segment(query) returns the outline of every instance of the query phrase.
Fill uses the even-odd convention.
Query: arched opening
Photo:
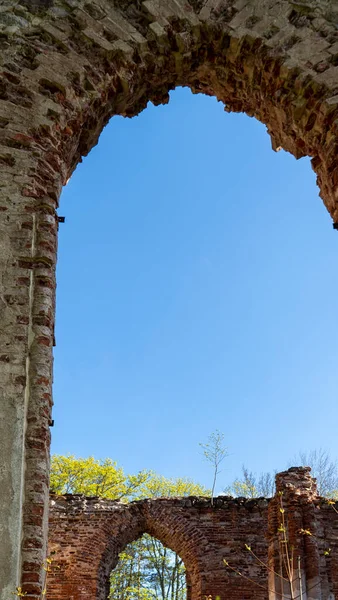
[[[297,161],[288,153],[272,153],[264,126],[244,115],[224,115],[222,104],[204,95],[193,95],[185,88],[172,92],[170,105],[160,107],[149,106],[137,119],[112,119],[100,142],[69,183],[61,206],[68,222],[60,228],[60,270],[56,359],[54,452],[63,453],[68,439],[77,454],[85,454],[92,426],[100,433],[90,447],[98,455],[117,455],[121,461],[133,461],[131,470],[150,468],[160,471],[172,434],[185,436],[190,461],[194,462],[198,442],[205,437],[205,420],[210,430],[218,425],[212,419],[227,423],[228,399],[242,398],[237,407],[231,406],[232,432],[227,433],[227,444],[236,447],[239,429],[244,439],[252,437],[250,403],[256,400],[264,417],[255,425],[257,439],[270,439],[283,453],[283,440],[274,440],[274,417],[268,401],[272,398],[287,412],[302,406],[304,396],[315,411],[320,383],[308,377],[309,368],[315,374],[325,344],[330,343],[334,355],[335,335],[328,341],[325,336],[329,315],[320,309],[327,296],[335,296],[332,273],[336,239],[323,206],[317,202],[314,178],[308,158]],[[171,468],[181,467],[181,445],[170,448]],[[187,458],[186,474],[197,479],[198,471],[209,468],[202,460],[193,474]],[[102,414],[120,422],[111,445],[111,419],[102,419]],[[289,426],[295,433],[295,444],[301,445],[296,421]],[[81,346],[81,363],[75,373],[77,347]],[[161,150],[153,160],[149,158],[152,145]],[[125,456],[125,430],[132,439]],[[96,412],[91,414],[92,397],[96,396]],[[296,387],[289,378],[297,369]],[[193,397],[195,415],[193,428],[191,405]],[[317,326],[309,329],[308,322],[317,322]],[[161,430],[164,415],[168,426]],[[160,397],[162,406],[153,410]],[[329,323],[333,334],[337,324]],[[80,434],[74,434],[74,421]],[[173,289],[176,294],[172,310]],[[213,407],[207,403],[212,395]],[[183,285],[188,278],[189,290]]]
[[[238,596],[251,600],[267,600],[268,592],[267,572],[260,563],[254,565],[243,543],[252,544],[260,561],[267,562],[268,552],[268,502],[262,499],[256,500],[233,499],[221,496],[214,507],[209,499],[201,497],[177,498],[161,498],[136,502],[127,505],[117,502],[96,498],[66,495],[51,497],[50,534],[49,549],[55,565],[48,580],[47,600],[103,600],[107,600],[111,592],[110,580],[112,571],[118,564],[119,557],[129,545],[148,533],[146,539],[155,539],[165,547],[176,553],[184,563],[187,573],[187,600],[203,600],[210,597],[225,600]],[[225,557],[237,569],[250,578],[238,578],[227,571],[224,564]],[[133,587],[137,595],[141,583],[138,577],[138,557],[136,554],[136,576]],[[150,581],[145,581],[145,594],[149,589]]]
[[[81,159],[96,142],[103,127],[114,114],[136,116],[150,99],[155,103],[168,102],[168,91],[180,85],[217,97],[232,111],[242,111],[254,116],[267,125],[275,149],[282,147],[297,156],[311,156],[322,198],[333,219],[337,222],[337,114],[336,11],[325,4],[319,7],[290,7],[289,1],[252,3],[192,0],[184,3],[179,0],[138,2],[102,0],[98,6],[91,3],[18,0],[14,15],[4,19],[3,63],[5,68],[2,90],[3,113],[1,117],[3,151],[0,158],[4,169],[1,206],[2,252],[1,257],[1,309],[4,319],[0,346],[6,348],[0,362],[3,404],[6,408],[2,424],[3,456],[9,456],[1,500],[3,505],[2,516],[6,537],[4,566],[0,565],[4,600],[19,583],[21,569],[26,588],[38,594],[42,591],[43,565],[47,534],[46,527],[51,413],[52,359],[55,301],[55,271],[58,218],[55,212],[61,188]],[[31,563],[38,565],[32,575],[29,570]],[[32,545],[32,536],[39,540]],[[12,11],[11,2],[5,10]]]
[[[157,539],[145,533],[137,540],[127,545],[125,549],[120,553],[118,562],[110,576],[110,589],[108,599],[113,600],[190,600],[187,591],[187,573],[183,562],[179,555],[166,547]]]
[[[205,588],[209,589],[213,573],[209,573],[209,581],[204,580],[208,565],[212,571],[214,561],[224,578],[224,570],[220,564],[220,553],[216,558],[208,539],[208,518],[204,528],[199,526],[199,510],[191,509],[193,503],[187,499],[169,499],[145,500],[125,505],[121,503],[102,499],[85,497],[80,495],[52,496],[51,505],[49,551],[55,566],[48,580],[47,591],[47,600],[68,600],[71,593],[73,600],[106,600],[112,596],[112,584],[114,590],[121,590],[120,577],[125,580],[123,567],[111,577],[112,572],[118,564],[122,552],[122,562],[127,550],[136,562],[128,561],[129,566],[135,567],[135,575],[130,586],[137,595],[139,587],[146,592],[159,586],[161,579],[149,563],[154,557],[154,544],[156,548],[157,566],[161,569],[167,564],[166,579],[163,586],[163,594],[173,589],[169,584],[168,575],[175,576],[175,590],[184,597],[183,563],[188,574],[187,581],[187,600],[202,600]],[[141,579],[138,573],[142,561],[150,577]],[[143,557],[145,541],[150,543],[147,556]],[[208,503],[200,505],[208,511]]]

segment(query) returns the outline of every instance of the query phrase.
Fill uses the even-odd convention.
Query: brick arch
[[[198,600],[203,597],[202,572],[210,570],[210,541],[199,525],[198,518],[191,518],[191,501],[162,499],[151,501],[147,500],[126,505],[97,498],[85,498],[80,496],[53,497],[50,519],[50,532],[49,549],[54,563],[51,575],[48,580],[48,600],[67,600],[70,593],[73,600],[106,600],[109,592],[109,575],[118,563],[119,555],[127,545],[146,533],[156,538],[167,547],[179,554],[185,565],[188,574],[190,597]]]
[[[274,149],[284,148],[296,157],[311,156],[321,195],[332,217],[338,220],[337,201],[337,149],[338,83],[336,19],[338,11],[330,7],[302,10],[290,8],[289,0],[255,2],[244,0],[193,0],[189,3],[184,0],[148,0],[136,3],[118,0],[113,8],[109,0],[98,3],[78,0],[65,10],[62,0],[52,0],[53,8],[43,12],[40,26],[28,27],[18,45],[22,53],[31,51],[28,77],[24,78],[23,86],[30,84],[30,89],[19,89],[28,96],[21,104],[30,105],[33,121],[26,124],[25,133],[32,133],[32,142],[48,151],[48,159],[54,167],[54,182],[51,173],[39,172],[40,178],[59,192],[59,186],[65,183],[80,160],[97,142],[103,127],[113,115],[135,116],[147,106],[148,101],[160,104],[169,102],[169,91],[178,86],[187,86],[194,92],[215,96],[224,103],[227,111],[244,112],[266,124]],[[16,101],[14,79],[6,70],[4,82],[5,94]],[[26,44],[31,35],[42,41],[39,49]],[[43,194],[37,180],[34,194]],[[57,22],[58,8],[65,22]]]
[[[111,537],[105,552],[102,557],[98,571],[98,588],[100,589],[100,593],[97,597],[105,600],[108,598],[109,590],[109,580],[111,572],[117,567],[119,560],[119,554],[125,549],[127,545],[138,539],[149,532],[145,531],[136,537],[135,535],[129,536],[130,540],[127,544],[123,539],[116,540]],[[186,561],[182,557],[180,552],[174,549],[177,547],[176,543],[171,540],[171,546],[163,541],[163,538],[152,535],[152,537],[161,542],[164,546],[177,553],[182,560],[186,569],[187,588],[187,600],[191,600],[191,598],[199,598],[201,594],[200,574],[200,570],[198,567],[198,562],[196,559],[192,561],[193,568],[190,567],[190,562],[188,569],[186,566]]]
[[[51,496],[49,548],[53,560],[47,583],[47,600],[106,600],[108,592],[108,580],[111,569],[116,565],[119,553],[126,545],[146,532],[154,536],[179,553],[187,568],[189,584],[188,600],[204,600],[210,596],[222,600],[280,600],[280,578],[273,573],[280,573],[281,559],[279,526],[281,522],[280,492],[283,492],[283,505],[286,517],[289,543],[294,547],[294,557],[300,558],[304,593],[309,598],[328,600],[338,593],[338,573],[337,569],[338,543],[336,532],[337,513],[325,499],[318,496],[315,480],[311,479],[309,467],[292,468],[276,475],[276,495],[270,499],[259,498],[253,499],[217,497],[212,504],[210,498],[193,497],[185,498],[163,498],[136,502],[126,505],[118,502],[78,495]],[[252,547],[255,557],[245,548],[248,544]],[[224,558],[233,569],[224,566]],[[304,530],[310,531],[312,535],[304,535]]]
[[[190,519],[189,512],[181,509],[185,501],[179,500],[160,499],[151,501],[144,501],[130,505],[127,510],[135,517],[132,526],[125,527],[123,523],[124,516],[122,517],[119,532],[116,532],[114,516],[112,521],[113,527],[109,524],[109,532],[106,539],[106,546],[101,558],[98,570],[98,577],[100,588],[104,589],[104,585],[108,589],[110,572],[117,566],[119,555],[127,545],[146,534],[148,534],[157,539],[165,546],[178,554],[183,561],[187,572],[189,584],[189,591],[188,600],[192,597],[197,600],[202,597],[202,588],[201,573],[209,567],[206,559],[209,542],[204,532],[196,527],[196,521]],[[103,593],[102,600],[108,596]],[[97,598],[101,600],[101,596]]]
[[[32,597],[41,594],[43,572],[41,566],[46,549],[52,368],[52,347],[54,342],[55,272],[58,219],[56,213],[60,191],[77,164],[96,142],[105,123],[115,114],[131,117],[139,113],[151,99],[155,104],[168,101],[168,91],[177,86],[189,86],[192,91],[214,95],[225,103],[227,111],[243,111],[265,123],[271,136],[273,148],[283,147],[296,157],[311,156],[322,198],[334,221],[338,221],[337,198],[338,168],[337,163],[338,83],[337,8],[334,2],[294,3],[283,0],[18,0],[14,3],[2,2],[1,18],[0,155],[1,172],[0,219],[0,389],[3,412],[0,422],[1,455],[7,456],[0,495],[3,550],[0,562],[1,600],[5,600],[22,580]]]
[[[234,600],[242,599],[243,595],[249,600],[267,600],[267,573],[251,564],[245,555],[244,540],[254,543],[261,560],[267,561],[268,551],[267,529],[268,521],[268,502],[263,499],[252,501],[218,498],[216,506],[212,506],[209,498],[165,498],[135,502],[127,505],[103,499],[69,495],[60,497],[51,496],[49,551],[53,561],[47,584],[47,600],[106,600],[109,592],[109,575],[118,562],[120,552],[130,543],[146,533],[156,538],[179,555],[186,567],[188,587],[188,600],[202,600],[210,595],[219,597],[223,600],[230,597]],[[245,571],[250,567],[250,576],[258,582],[258,587],[251,582],[229,578],[222,560],[225,556],[229,557]]]

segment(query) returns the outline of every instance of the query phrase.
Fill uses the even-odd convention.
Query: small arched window
[[[110,600],[186,600],[187,596],[186,571],[183,561],[178,554],[166,547],[157,539],[145,533],[141,538],[127,545],[125,549],[119,554],[119,561],[115,569],[110,574]]]

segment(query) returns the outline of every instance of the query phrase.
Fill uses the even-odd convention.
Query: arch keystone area
[[[337,5],[333,0],[320,0],[294,3],[287,0],[96,0],[0,0],[1,81],[0,86],[0,393],[1,402],[0,430],[2,469],[0,533],[2,541],[0,560],[1,600],[7,600],[17,585],[26,584],[32,598],[41,595],[47,536],[48,486],[51,407],[52,357],[55,305],[55,271],[58,219],[56,211],[61,190],[82,157],[96,144],[103,127],[113,115],[134,116],[146,107],[148,100],[157,104],[169,101],[168,92],[178,86],[188,86],[193,92],[214,95],[224,103],[227,111],[243,111],[266,124],[274,149],[283,148],[297,157],[311,156],[321,196],[334,222],[338,222],[337,191],[338,74]]]

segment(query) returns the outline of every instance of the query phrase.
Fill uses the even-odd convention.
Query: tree
[[[118,565],[111,574],[110,598],[116,600],[185,600],[186,596],[185,568],[182,559],[175,553],[161,544],[158,540],[146,534],[141,538],[128,546],[120,555]]]
[[[292,460],[288,462],[288,468],[295,465],[304,466],[309,466],[311,469],[311,475],[317,480],[318,494],[324,497],[338,498],[338,463],[330,457],[329,453],[321,448],[305,452],[299,452]],[[242,477],[237,479],[230,485],[225,488],[224,492],[230,495],[247,497],[251,498],[256,497],[270,497],[274,495],[275,491],[275,479],[276,471],[272,472],[263,472],[258,475],[249,470],[246,466],[242,466]]]
[[[241,497],[253,498],[258,497],[272,497],[275,492],[275,478],[276,470],[272,473],[264,472],[258,475],[249,470],[243,464],[242,469],[242,478],[237,479],[229,486],[224,489],[224,492],[229,495]]]
[[[141,498],[172,497],[195,496],[203,496],[210,495],[210,490],[199,484],[187,478],[166,478],[163,476],[153,473],[151,475],[142,486],[141,491]]]
[[[125,475],[123,469],[117,466],[117,463],[108,458],[104,460],[98,460],[93,457],[83,458],[77,458],[73,455],[63,456],[57,455],[53,455],[51,461],[51,468],[50,487],[52,492],[59,494],[83,494],[89,496],[99,496],[115,500],[129,501],[140,497],[142,487],[151,477],[151,472],[144,470],[135,475]]]
[[[206,443],[200,443],[199,445],[202,447],[204,456],[207,461],[210,462],[213,468],[213,480],[211,494],[211,505],[213,505],[214,493],[217,477],[220,471],[219,466],[226,456],[228,456],[228,449],[224,445],[224,434],[217,430],[210,434]]]

